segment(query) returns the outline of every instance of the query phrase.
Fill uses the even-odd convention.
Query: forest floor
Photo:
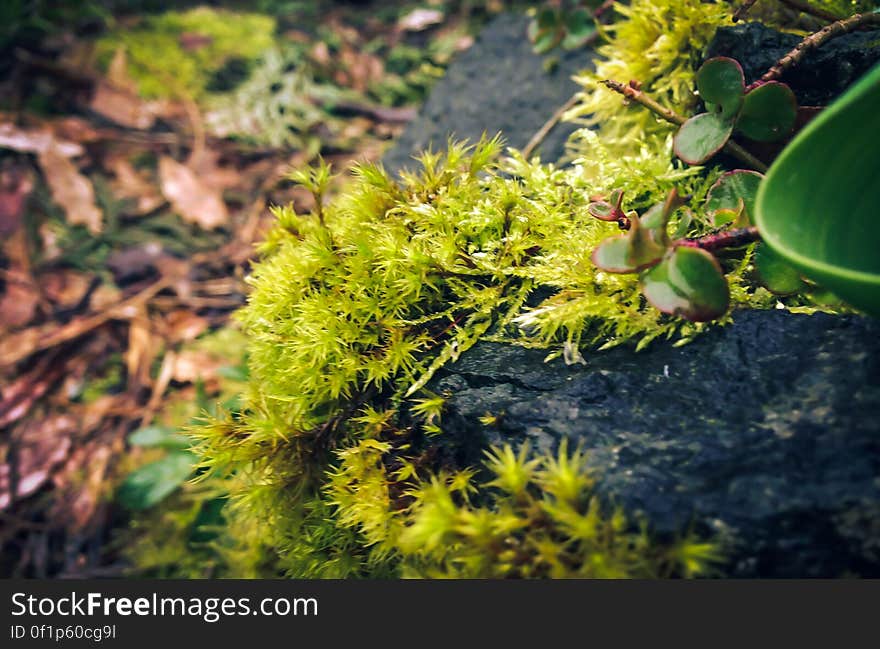
[[[0,576],[118,576],[128,569],[118,552],[119,533],[137,512],[157,505],[191,475],[192,466],[166,450],[180,444],[177,431],[208,410],[235,402],[247,376],[243,345],[231,314],[244,303],[249,264],[272,217],[270,206],[291,203],[299,210],[309,210],[311,197],[285,178],[289,171],[322,157],[344,172],[357,160],[377,160],[413,117],[426,92],[455,54],[469,47],[479,26],[505,3],[403,3],[248,3],[266,10],[237,11],[234,1],[210,8],[188,6],[163,13],[112,14],[98,2],[41,16],[11,15],[0,36],[0,297]]]

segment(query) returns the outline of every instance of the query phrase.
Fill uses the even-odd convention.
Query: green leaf
[[[746,94],[736,126],[747,138],[763,142],[770,142],[782,139],[790,133],[794,126],[797,114],[797,100],[788,85],[777,82],[768,82]]]
[[[146,509],[158,503],[174,491],[192,475],[197,458],[195,454],[184,451],[174,451],[168,453],[165,457],[139,468],[128,475],[117,491],[117,500],[129,509],[138,510]]]
[[[635,273],[640,269],[631,262],[631,244],[628,235],[619,235],[603,240],[594,250],[591,257],[594,264],[605,271],[613,273]]]
[[[618,210],[610,203],[606,201],[597,201],[589,204],[588,211],[593,217],[605,221],[617,221],[619,217]]]
[[[656,264],[662,257],[666,250],[666,246],[655,241],[653,231],[641,228],[639,218],[635,212],[631,212],[629,216],[630,222],[630,229],[626,234],[605,239],[597,246],[592,255],[592,260],[599,268],[614,273],[633,273]]]
[[[590,13],[584,9],[580,9],[567,15],[565,20],[566,34],[561,44],[563,49],[570,50],[576,49],[584,45],[587,41],[596,31],[596,27],[593,19]]]
[[[755,265],[762,282],[773,294],[786,295],[797,293],[806,287],[798,270],[792,266],[765,244],[761,243],[757,247],[755,254]]]
[[[696,75],[696,85],[702,98],[707,106],[718,107],[718,111],[723,119],[730,119],[736,115],[742,105],[745,92],[745,85],[743,72],[739,63],[733,59],[726,57],[717,57],[708,60],[701,66]]]
[[[667,226],[671,217],[677,209],[686,203],[685,199],[679,196],[677,191],[674,187],[668,194],[664,202],[656,204],[649,209],[641,218],[641,226],[647,230],[651,230],[654,240],[659,244],[667,247],[669,243],[667,231]]]
[[[877,210],[880,199],[880,156],[877,145],[880,139],[880,64],[875,66],[801,130],[776,159],[768,171],[757,197],[755,221],[764,242],[802,272],[805,277],[834,293],[853,306],[880,318],[880,221]]]
[[[658,264],[642,274],[640,280],[643,293],[650,303],[663,312],[683,317],[689,320],[699,322],[712,320],[724,314],[729,306],[729,288],[718,263],[712,255],[705,250],[689,247],[677,247]]]
[[[712,113],[701,113],[687,120],[681,127],[674,137],[674,153],[687,164],[701,164],[711,158],[722,148],[729,138],[733,129],[733,122],[729,120],[724,120],[720,115]]]
[[[706,212],[713,216],[713,225],[718,226],[725,224],[717,213],[722,210],[727,213],[733,211],[738,213],[742,204],[744,210],[745,222],[740,224],[744,227],[752,223],[754,214],[756,197],[763,175],[757,172],[749,170],[735,170],[723,174],[708,192],[705,204]]]
[[[128,438],[129,443],[136,446],[149,447],[156,447],[172,449],[186,449],[192,446],[192,441],[185,436],[180,434],[171,428],[162,426],[148,426],[137,430],[130,434]]]

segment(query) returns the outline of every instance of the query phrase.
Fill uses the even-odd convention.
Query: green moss
[[[112,31],[97,41],[97,52],[100,59],[106,64],[120,47],[126,51],[129,73],[136,83],[141,94],[148,98],[187,96],[198,99],[203,96],[213,75],[232,59],[240,59],[247,63],[253,61],[274,43],[275,20],[268,16],[250,13],[239,13],[205,7],[199,7],[185,11],[170,11],[159,15],[146,17],[141,24],[130,30],[121,27]],[[188,37],[199,40],[196,46],[187,48],[183,42]]]
[[[674,218],[671,227],[693,237],[712,230],[701,205],[721,169],[686,167],[672,158],[670,128],[639,107],[629,108],[607,89],[586,89],[582,109],[599,128],[581,130],[572,141],[576,164],[566,169],[524,160],[516,151],[502,160],[499,139],[484,139],[472,147],[451,143],[445,153],[424,152],[418,169],[393,180],[380,166],[361,164],[342,193],[329,203],[322,200],[331,178],[326,165],[291,176],[314,193],[317,207],[311,214],[296,214],[292,207],[276,207],[277,224],[268,234],[250,279],[253,291],[239,317],[248,340],[249,386],[241,410],[194,429],[206,481],[220,481],[229,497],[222,548],[229,574],[307,577],[444,576],[484,577],[687,576],[707,573],[721,549],[689,533],[662,539],[596,495],[583,453],[561,447],[551,454],[532,454],[527,447],[491,449],[484,466],[461,466],[456,444],[443,433],[444,399],[424,390],[434,373],[482,339],[543,348],[571,363],[596,349],[625,344],[639,349],[660,338],[682,344],[709,327],[662,315],[641,299],[635,276],[602,273],[590,260],[592,249],[619,229],[587,214],[591,196],[625,188],[628,209],[643,209],[662,199],[672,186],[690,197],[688,222]],[[583,77],[587,86],[599,78],[638,79],[664,104],[683,111],[693,104],[692,81],[701,51],[718,26],[729,23],[730,5],[718,2],[635,0],[612,29],[596,73]],[[816,309],[807,297],[777,298],[755,283],[751,248],[721,259],[729,283],[732,307]]]

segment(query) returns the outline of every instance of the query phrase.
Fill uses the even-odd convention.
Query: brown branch
[[[761,240],[761,237],[756,227],[752,226],[750,227],[734,229],[711,234],[696,238],[686,239],[681,239],[674,242],[673,245],[679,247],[692,247],[712,251],[727,248],[740,247]]]
[[[561,119],[565,113],[577,103],[578,95],[573,95],[552,115],[532,137],[523,149],[522,154],[524,159],[528,159],[534,151],[543,141]]]
[[[787,69],[796,64],[811,50],[819,47],[831,39],[853,31],[862,26],[875,23],[880,25],[880,14],[870,13],[868,14],[856,14],[846,19],[838,21],[827,26],[821,30],[808,36],[793,49],[784,56],[758,80],[747,87],[746,92],[750,91],[764,83],[778,79]]]
[[[735,22],[742,20],[748,12],[757,1],[758,0],[746,0],[743,4],[739,6],[732,16],[732,20]]]
[[[800,0],[778,0],[783,4],[790,8],[826,21],[839,21],[844,17],[814,6]]]
[[[647,108],[668,122],[681,126],[688,119],[683,116],[664,107],[647,95],[630,84],[626,85],[614,80],[601,81],[606,87]],[[767,166],[744,148],[732,140],[728,140],[722,149],[759,172],[766,172]]]

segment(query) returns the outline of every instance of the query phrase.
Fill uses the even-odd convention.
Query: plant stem
[[[832,21],[838,21],[845,17],[839,15],[820,8],[812,6],[808,3],[801,0],[778,0],[783,4],[791,8],[823,20]]]
[[[758,0],[747,0],[741,4],[733,14],[732,19],[735,22],[742,20],[751,8]]]
[[[679,247],[689,247],[700,248],[708,251],[712,251],[727,248],[740,247],[756,241],[760,241],[761,237],[756,227],[752,226],[751,227],[739,228],[720,232],[691,239],[681,239],[674,242],[673,245]]]
[[[655,100],[631,85],[627,85],[614,80],[607,80],[601,81],[606,87],[647,108],[668,122],[681,126],[688,119],[675,112],[662,106]],[[725,151],[737,158],[757,171],[766,172],[767,166],[741,146],[729,139],[723,147]]]
[[[796,64],[812,49],[817,48],[831,39],[848,33],[862,26],[875,23],[880,25],[880,14],[871,13],[867,14],[856,14],[843,20],[839,20],[808,36],[783,57],[758,80],[747,87],[746,93],[764,83],[778,79],[787,69]]]
[[[555,126],[562,118],[564,114],[576,104],[579,96],[576,94],[571,97],[561,106],[553,114],[531,138],[522,151],[523,158],[527,160]]]

